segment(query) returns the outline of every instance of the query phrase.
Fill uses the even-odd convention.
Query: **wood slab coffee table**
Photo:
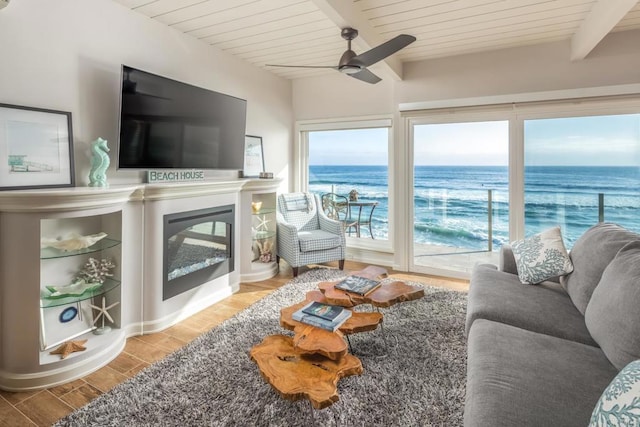
[[[293,346],[293,338],[282,335],[272,335],[267,337],[259,344],[253,347],[250,353],[251,359],[256,362],[263,377],[280,395],[286,399],[294,401],[304,398],[309,400],[313,408],[320,409],[326,408],[338,400],[337,384],[340,378],[353,375],[360,375],[363,371],[362,365],[359,359],[349,354],[345,354],[337,360],[332,360],[320,355],[311,355],[303,354]]]
[[[320,302],[350,308],[360,304],[371,304],[376,307],[389,307],[397,303],[422,298],[425,289],[396,281],[383,285],[366,296],[361,296],[335,289],[337,281],[320,283],[318,290],[309,291],[303,301],[281,310],[280,319],[281,326],[294,332],[294,337],[279,335],[268,336],[250,351],[250,358],[256,362],[262,375],[269,384],[285,398],[291,400],[307,398],[315,409],[323,409],[338,400],[337,383],[343,377],[362,373],[362,365],[359,359],[348,352],[348,346],[345,340],[350,334],[376,330],[383,320],[383,314],[379,312],[352,311],[351,317],[334,332],[315,327],[293,320],[293,313],[312,301]],[[386,276],[388,272],[384,268],[372,266],[351,274],[373,279],[380,279]]]

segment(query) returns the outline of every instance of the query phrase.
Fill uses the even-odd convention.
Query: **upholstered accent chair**
[[[346,240],[343,226],[341,222],[327,217],[323,210],[319,197],[315,194],[298,192],[278,195],[277,204],[277,260],[281,257],[293,268],[293,277],[297,276],[299,267],[315,263],[320,263],[339,260],[339,268],[343,270],[346,250]]]

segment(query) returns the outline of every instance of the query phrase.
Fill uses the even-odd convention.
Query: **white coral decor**
[[[107,259],[103,259],[99,261],[94,258],[89,258],[89,259],[82,269],[78,274],[76,279],[80,280],[84,280],[89,283],[103,283],[107,277],[113,277],[111,270],[116,267],[112,260]]]

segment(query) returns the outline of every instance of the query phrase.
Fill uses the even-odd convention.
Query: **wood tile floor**
[[[128,338],[124,351],[115,359],[104,367],[78,380],[51,388],[26,392],[12,392],[0,391],[0,426],[49,426],[74,410],[83,406],[99,395],[108,391],[116,385],[135,375],[141,370],[166,356],[278,288],[291,280],[291,271],[284,262],[280,272],[275,278],[259,282],[241,284],[239,292],[220,302],[167,329],[158,333]],[[468,282],[463,280],[446,279],[422,275],[401,273],[390,270],[390,275],[399,279],[418,281],[426,284],[464,291],[468,290]],[[346,270],[360,270],[365,264],[347,261],[345,266]]]

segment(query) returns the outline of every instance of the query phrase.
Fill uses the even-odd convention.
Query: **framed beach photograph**
[[[259,177],[260,172],[265,172],[262,138],[258,136],[245,135],[245,151],[244,160],[243,177]]]
[[[7,190],[64,187],[74,187],[74,168],[71,113],[44,109],[4,104],[0,104],[0,190]]]

